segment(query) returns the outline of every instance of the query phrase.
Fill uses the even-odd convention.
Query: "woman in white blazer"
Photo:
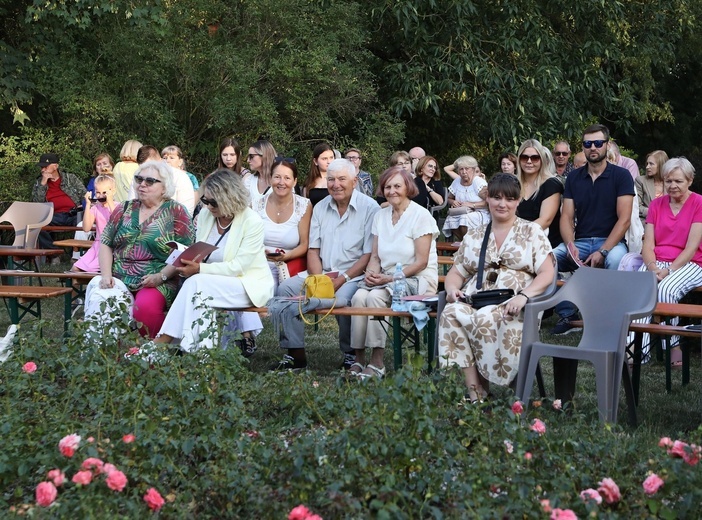
[[[199,213],[196,236],[197,240],[217,245],[217,249],[205,258],[197,258],[193,261],[182,260],[184,265],[176,270],[186,279],[166,317],[155,343],[169,343],[179,339],[181,350],[189,352],[204,348],[213,348],[217,343],[216,308],[244,308],[252,306],[264,306],[273,295],[274,282],[264,252],[264,226],[262,220],[249,206],[249,196],[239,176],[233,175],[230,170],[222,169],[216,171],[206,178],[201,187],[203,210]]]

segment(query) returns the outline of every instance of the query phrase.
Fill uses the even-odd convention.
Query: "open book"
[[[175,248],[174,249],[170,256],[167,258],[166,263],[175,267],[181,267],[185,264],[181,263],[183,259],[192,261],[199,256],[199,260],[202,261],[212,252],[218,248],[218,247],[202,241],[197,242],[189,247],[177,242],[172,241],[167,243],[168,246]]]

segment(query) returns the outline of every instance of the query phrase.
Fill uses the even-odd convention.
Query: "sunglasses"
[[[601,148],[604,144],[608,142],[608,138],[604,140],[586,140],[582,141],[583,148],[588,149],[592,148],[593,143],[596,148]]]
[[[247,158],[249,161],[253,158],[257,156],[262,157],[262,154],[257,153],[251,154],[252,153],[248,154]]]
[[[571,153],[570,152],[562,151],[556,151],[555,153],[554,151],[554,156],[567,156]]]
[[[535,162],[539,162],[541,161],[541,157],[537,154],[533,155],[521,154],[519,159],[525,162],[529,161],[530,160],[535,163]]]
[[[213,199],[209,199],[203,196],[203,197],[199,198],[203,205],[211,206],[213,208],[218,208],[218,203]]]
[[[134,177],[134,181],[136,185],[140,185],[144,183],[148,186],[153,186],[154,183],[159,183],[163,182],[161,180],[150,177],[144,177],[139,175],[135,175]]]
[[[276,156],[274,160],[274,165],[281,164],[279,163],[286,162],[290,164],[296,164],[296,159],[292,157],[290,157]]]

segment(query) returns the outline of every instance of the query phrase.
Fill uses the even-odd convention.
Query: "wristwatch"
[[[351,279],[348,274],[344,272],[343,274],[342,272],[342,276],[345,278],[346,282],[350,282],[351,280]]]
[[[168,279],[168,277],[162,272],[160,272],[161,278],[162,283],[165,283]]]
[[[604,258],[608,258],[607,257],[609,253],[609,250],[604,249],[600,249],[599,252]]]

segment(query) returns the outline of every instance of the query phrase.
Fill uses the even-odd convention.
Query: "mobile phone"
[[[268,256],[271,257],[276,257],[281,256],[284,254],[280,252],[274,252],[272,253],[268,253]]]

